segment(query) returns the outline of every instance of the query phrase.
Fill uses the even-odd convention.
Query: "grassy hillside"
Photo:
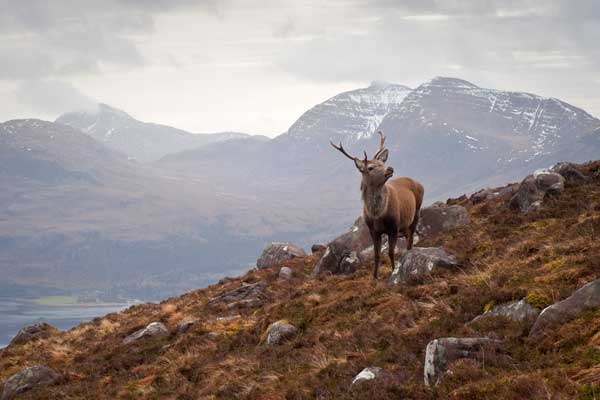
[[[456,255],[463,266],[458,270],[442,270],[409,285],[391,286],[386,282],[392,270],[386,265],[378,282],[371,279],[371,265],[363,265],[355,275],[311,278],[318,254],[284,263],[294,271],[291,281],[278,279],[279,267],[256,271],[156,304],[136,305],[121,313],[111,314],[43,340],[5,349],[0,354],[0,382],[28,365],[45,364],[62,374],[57,385],[24,393],[23,399],[67,398],[72,399],[351,399],[592,399],[600,397],[600,310],[591,311],[551,332],[542,340],[531,342],[522,327],[500,320],[479,327],[479,333],[464,324],[495,304],[526,297],[532,305],[542,308],[566,297],[584,284],[600,277],[600,161],[580,167],[593,180],[580,184],[568,184],[560,196],[547,200],[540,210],[524,215],[508,209],[505,199],[500,198],[473,205],[466,198],[449,200],[467,206],[472,220],[471,224],[417,244],[421,246],[442,246]],[[483,361],[458,360],[439,386],[430,389],[423,384],[424,347],[432,339],[451,336],[464,337],[485,335],[506,340],[500,352],[487,355]],[[262,296],[263,306],[232,311],[221,305],[209,303],[209,299],[228,290],[261,280],[269,283]],[[299,328],[298,335],[278,346],[266,346],[264,333],[270,324],[283,318]],[[154,321],[162,321],[173,334],[123,346],[122,338]],[[368,365],[382,367],[390,374],[385,378],[350,388],[352,378]],[[200,320],[185,333],[175,334],[177,323],[188,318]],[[230,315],[240,315],[233,319],[218,319]]]

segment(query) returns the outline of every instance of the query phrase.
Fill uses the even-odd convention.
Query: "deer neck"
[[[368,217],[373,218],[378,218],[382,216],[385,212],[387,208],[388,200],[388,190],[385,184],[376,188],[363,185],[362,190],[362,196],[366,213]]]

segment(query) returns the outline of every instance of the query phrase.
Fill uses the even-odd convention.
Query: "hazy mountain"
[[[194,134],[178,129],[163,125],[139,121],[122,111],[111,107],[105,104],[99,104],[96,111],[80,111],[67,113],[57,118],[56,122],[79,129],[113,149],[121,152],[139,161],[144,162],[157,160],[167,154],[195,148],[210,143],[249,136],[243,133],[231,132],[226,132],[210,134]]]
[[[328,139],[344,142],[350,152],[360,156],[364,148],[371,156],[379,143],[373,133],[381,128],[386,134],[390,155],[389,162],[399,175],[414,176],[426,187],[426,202],[521,178],[536,169],[562,160],[581,161],[600,156],[600,121],[582,110],[561,101],[524,93],[483,89],[465,81],[449,78],[436,78],[412,90],[399,85],[379,84],[340,94],[308,110],[285,133],[273,139],[243,136],[166,155],[152,164],[140,164],[107,147],[130,142],[111,142],[112,137],[157,143],[150,127],[157,127],[163,154],[172,142],[179,146],[192,134],[174,134],[171,128],[142,123],[120,112],[102,106],[97,117],[86,120],[88,114],[72,114],[59,118],[60,124],[33,120],[10,121],[0,126],[0,272],[8,284],[33,284],[41,286],[119,288],[130,293],[165,295],[203,284],[232,270],[245,268],[255,259],[264,244],[271,240],[290,240],[305,246],[328,239],[348,227],[361,211],[359,188],[360,177],[352,162],[331,148]],[[66,119],[78,117],[78,130],[62,124]],[[122,126],[105,140],[110,127]],[[88,128],[89,136],[81,132],[81,126]]]
[[[543,97],[527,93],[502,91],[482,88],[463,80],[451,78],[435,78],[412,91],[405,99],[400,107],[387,115],[379,128],[387,133],[391,154],[390,161],[399,172],[420,177],[429,187],[430,198],[455,194],[484,184],[500,183],[520,177],[526,172],[561,160],[584,161],[600,155],[600,143],[593,140],[592,131],[600,126],[600,121],[582,110],[557,99]],[[588,142],[584,151],[579,143]]]

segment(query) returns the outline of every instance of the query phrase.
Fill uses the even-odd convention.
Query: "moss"
[[[552,300],[547,294],[540,290],[533,290],[527,294],[526,298],[528,303],[532,306],[541,310],[552,304]]]

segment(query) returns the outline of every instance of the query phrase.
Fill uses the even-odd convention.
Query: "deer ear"
[[[358,159],[354,159],[355,164],[356,168],[362,173],[363,171],[364,173],[365,165],[364,161]]]
[[[385,163],[387,161],[389,153],[388,149],[386,149],[382,151],[376,156],[376,159],[380,161]]]

